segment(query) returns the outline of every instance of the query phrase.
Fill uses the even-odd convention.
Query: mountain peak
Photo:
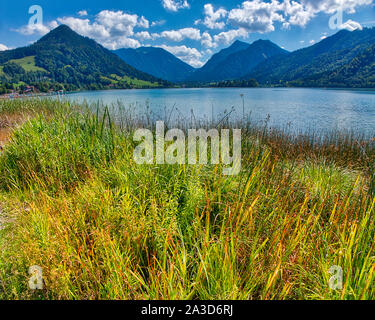
[[[63,24],[61,25],[60,25],[54,29],[50,31],[47,35],[51,35],[62,34],[66,35],[73,34],[78,34],[74,31],[68,26],[64,24]]]
[[[258,40],[250,45],[250,44],[237,40],[229,47],[220,51],[211,58],[202,68],[197,70],[188,80],[205,82],[229,80],[237,79],[251,71],[256,65],[273,56],[286,53],[286,51],[282,49],[275,44],[268,40]]]
[[[70,42],[74,42],[81,41],[84,37],[80,35],[74,31],[68,26],[63,24],[59,26],[52,30],[38,41],[38,43],[46,42],[59,43],[63,43],[68,41]]]
[[[259,39],[251,44],[249,49],[247,50],[251,50],[255,48],[264,49],[268,48],[269,50],[273,50],[280,51],[279,54],[289,52],[284,49],[280,47],[272,41],[268,40]]]
[[[253,44],[260,43],[266,43],[264,44],[269,43],[267,44],[272,43],[273,45],[273,42],[269,40],[259,39],[255,41],[254,40]]]
[[[228,48],[226,49],[243,49],[249,46],[249,44],[245,42],[238,40],[237,40]]]
[[[112,51],[117,55],[126,63],[137,69],[152,75],[158,78],[174,82],[180,82],[188,75],[192,73],[195,69],[191,66],[174,56],[173,54],[162,48],[156,47],[142,47],[135,49],[128,48],[126,49],[121,49]]]
[[[55,32],[59,32],[66,31],[74,32],[68,25],[62,24],[60,25],[51,31]]]

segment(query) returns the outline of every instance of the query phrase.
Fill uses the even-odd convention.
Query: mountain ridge
[[[80,35],[65,25],[61,25],[48,33],[32,45],[11,50],[0,52],[0,65],[2,65],[1,82],[25,83],[43,88],[47,86],[62,88],[58,84],[69,90],[82,89],[125,88],[137,87],[158,86],[166,85],[166,82],[136,69],[127,64],[116,55],[93,40]],[[35,64],[29,63],[31,71],[27,71],[21,61],[27,59]]]
[[[375,28],[352,31],[342,30],[314,45],[291,52],[285,50],[269,40],[257,40],[250,44],[237,40],[230,46],[214,54],[201,69],[195,69],[162,48],[144,47],[136,49],[122,49],[112,52],[91,39],[80,35],[65,25],[61,25],[47,34],[30,46],[0,52],[0,94],[15,88],[32,85],[43,91],[50,90],[102,89],[109,88],[135,88],[172,86],[169,81],[189,85],[206,85],[224,82],[224,86],[256,84],[267,86],[358,87],[375,87],[375,62],[373,57],[375,46]],[[137,66],[136,68],[119,57],[118,53],[126,53],[129,61],[132,57],[137,61],[130,61]]]
[[[265,62],[261,63],[257,66],[249,73],[242,77],[243,79],[254,78],[261,84],[275,84],[294,85],[329,86],[330,84],[324,81],[320,81],[319,77],[329,73],[333,73],[347,64],[357,56],[361,54],[375,43],[375,28],[364,28],[366,29],[353,31],[342,30],[331,36],[312,46],[294,51],[286,57],[273,57]]]
[[[216,54],[201,68],[195,71],[191,76],[186,79],[188,81],[192,81],[209,82],[239,79],[260,63],[276,55],[283,55],[287,54],[287,51],[281,48],[274,43],[268,40],[262,40],[260,39],[250,44],[239,41],[234,42],[230,47],[222,50]]]
[[[194,72],[195,68],[184,62],[169,52],[162,48],[156,47],[142,47],[135,49],[127,48],[112,51],[125,62],[137,69],[152,75],[158,78],[173,82],[178,82],[183,81],[186,76]]]

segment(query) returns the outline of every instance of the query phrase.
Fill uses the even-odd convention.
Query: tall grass
[[[375,298],[374,206],[371,160],[375,155],[373,143],[359,136],[334,134],[314,140],[309,136],[291,136],[283,132],[243,123],[243,166],[240,176],[223,177],[220,166],[159,165],[136,165],[133,160],[132,130],[144,122],[152,126],[148,116],[141,120],[124,113],[118,126],[113,125],[108,112],[91,114],[85,108],[74,110],[55,100],[52,115],[38,115],[16,130],[0,158],[1,188],[0,198],[6,228],[0,232],[0,298],[7,299],[324,299],[371,299]],[[45,288],[42,292],[29,291],[27,270],[32,264],[43,267]],[[331,290],[328,285],[331,275],[327,272],[332,265],[341,266],[344,272],[343,290]],[[224,126],[229,123],[221,122],[210,125]],[[33,102],[37,106],[45,102]]]

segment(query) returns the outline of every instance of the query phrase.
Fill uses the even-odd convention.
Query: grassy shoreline
[[[0,231],[0,299],[375,299],[374,171],[375,149],[374,141],[348,134],[332,133],[317,141],[308,136],[292,136],[279,131],[243,123],[243,168],[240,176],[224,177],[217,166],[134,165],[132,131],[145,122],[125,115],[121,125],[113,125],[107,114],[93,114],[84,106],[72,106],[64,102],[35,99],[26,101],[0,101],[0,119],[14,117],[18,119],[0,156],[0,217],[3,227]],[[36,293],[28,289],[28,268],[34,265],[42,266],[45,289]],[[328,271],[332,265],[341,266],[344,272],[343,290],[330,290],[328,284],[331,276]]]

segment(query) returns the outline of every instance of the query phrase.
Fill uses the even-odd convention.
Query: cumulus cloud
[[[141,17],[140,18],[138,24],[139,26],[147,29],[148,27],[149,29],[150,24],[148,20],[143,16]]]
[[[213,48],[217,47],[217,43],[214,42],[212,37],[207,31],[202,34],[201,41],[202,46],[206,47],[207,48]]]
[[[315,16],[315,12],[312,11],[307,9],[304,5],[295,1],[285,0],[281,5],[281,9],[283,12],[285,17],[287,17],[287,18],[283,25],[284,28],[288,28],[291,25],[295,25],[303,27]]]
[[[82,10],[78,12],[78,15],[82,17],[89,15],[87,14],[89,13],[85,10]]]
[[[190,6],[187,0],[162,0],[162,4],[165,9],[169,11],[176,12],[181,9],[190,8]]]
[[[290,0],[273,0],[269,1],[261,0],[254,0],[250,1],[245,1],[237,8],[230,10],[228,14],[228,22],[234,26],[248,30],[248,32],[256,32],[263,33],[275,31],[275,22],[282,23],[283,28],[287,29],[292,25],[303,27],[307,25],[316,15],[320,13],[333,14],[339,10],[349,13],[355,13],[358,7],[372,4],[373,0],[302,0],[298,1]],[[352,23],[344,25],[349,29],[360,27]]]
[[[102,41],[102,45],[107,48],[111,50],[115,50],[121,48],[131,48],[135,49],[140,47],[141,45],[139,41],[131,38],[122,37],[124,38],[116,39],[110,39]]]
[[[301,0],[302,4],[308,9],[306,10],[312,11],[316,13],[319,12],[323,12],[331,14],[335,12],[340,9],[341,9],[349,13],[356,13],[356,7],[373,4],[373,0]]]
[[[166,22],[165,20],[158,20],[160,21],[155,21],[151,23],[151,27],[160,26],[164,25]]]
[[[138,32],[135,34],[135,38],[136,37],[141,40],[151,40],[152,38],[152,37],[148,31],[141,31],[143,32]]]
[[[121,11],[116,11],[102,10],[96,17],[97,24],[102,26],[112,35],[130,36],[134,35],[133,30],[138,24],[142,26],[144,25],[144,21],[141,21],[142,18],[139,19],[138,15],[134,14],[127,14]]]
[[[171,41],[179,42],[185,39],[198,40],[202,39],[201,38],[201,34],[199,29],[193,28],[182,28],[184,29],[165,31],[164,31],[158,36],[165,39]]]
[[[0,44],[0,51],[5,51],[10,49],[6,46],[7,45],[2,44]]]
[[[65,17],[61,18],[58,18],[58,20],[61,24],[65,24],[67,25],[75,31],[80,33],[82,35],[92,38],[97,39],[95,40],[108,38],[110,37],[110,33],[108,29],[104,26],[100,24],[95,22],[93,23],[88,19],[82,19],[71,17]]]
[[[228,14],[227,10],[220,8],[219,9],[215,11],[213,5],[211,4],[206,4],[204,7],[205,18],[203,22],[204,25],[210,29],[222,29],[226,26],[224,21],[219,21],[221,20],[227,16]],[[199,20],[196,22],[200,22]]]
[[[128,14],[122,11],[117,11],[103,10],[96,15],[94,21],[87,19],[68,17],[58,18],[59,23],[68,25],[70,27],[75,31],[83,35],[94,39],[109,49],[116,49],[125,47],[132,48],[136,48],[141,46],[139,41],[130,37],[136,36],[139,39],[147,39],[152,37],[147,32],[145,33],[141,32],[135,33],[133,29],[138,28],[148,29],[150,25],[149,21],[145,17],[134,14]]]
[[[190,48],[184,45],[182,46],[172,46],[162,45],[158,47],[160,47],[164,49],[173,54],[185,62],[193,66],[194,67],[201,67],[203,64],[202,60],[201,62],[202,54],[195,48]]]
[[[47,26],[43,24],[29,24],[27,25],[15,30],[16,31],[24,35],[28,36],[36,34],[37,35],[42,35],[42,36],[48,33],[52,28],[51,26]]]
[[[240,28],[236,30],[231,30],[224,32],[219,33],[219,34],[214,36],[214,39],[215,43],[221,43],[227,45],[233,42],[233,40],[240,37],[241,38],[246,38],[248,37],[248,33],[245,29],[241,28]]]
[[[250,32],[257,32],[261,33],[270,32],[275,30],[274,23],[276,21],[284,22],[285,20],[283,16],[277,12],[281,10],[280,4],[278,1],[266,2],[259,0],[255,0],[253,1],[247,1],[243,2],[240,8],[237,8],[230,11],[228,17],[228,22],[235,26],[240,28],[245,29]]]

